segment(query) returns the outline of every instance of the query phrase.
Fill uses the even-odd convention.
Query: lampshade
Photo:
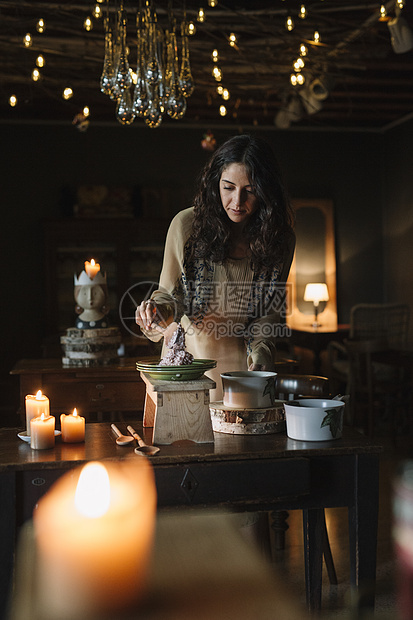
[[[304,301],[310,301],[317,305],[321,301],[328,301],[329,297],[327,285],[324,283],[307,283],[304,294]]]

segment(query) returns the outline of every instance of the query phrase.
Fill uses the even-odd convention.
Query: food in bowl
[[[233,371],[221,374],[223,389],[223,404],[228,407],[235,407],[241,409],[257,409],[271,407],[274,403],[276,399],[276,379],[277,373],[269,371]]]
[[[337,439],[342,436],[343,421],[345,404],[342,401],[329,399],[315,399],[305,398],[284,403],[286,418],[287,436],[292,439],[306,441],[325,441]]]
[[[194,358],[192,354],[186,351],[185,332],[181,324],[179,324],[177,328],[173,333],[168,343],[168,350],[165,356],[160,360],[159,365],[162,366],[178,366],[192,364]]]

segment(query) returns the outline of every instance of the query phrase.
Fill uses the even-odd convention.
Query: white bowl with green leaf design
[[[305,398],[284,403],[286,421],[287,435],[292,439],[306,441],[326,441],[338,439],[342,436],[344,405],[343,401],[324,399],[317,399]]]
[[[268,408],[273,407],[276,399],[276,394],[275,390],[277,373],[269,371],[233,371],[222,373],[221,376],[223,387],[223,405],[229,407],[235,407],[241,409],[257,409]]]

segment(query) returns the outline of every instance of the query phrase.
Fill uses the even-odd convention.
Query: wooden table
[[[24,424],[25,412],[25,394],[35,394],[39,389],[50,398],[51,414],[70,413],[75,406],[81,415],[89,419],[91,413],[110,413],[116,411],[143,411],[145,396],[145,387],[136,368],[136,358],[119,358],[119,363],[92,367],[82,367],[64,366],[60,358],[45,358],[43,359],[22,359],[15,365],[10,374],[19,376],[20,384],[20,404],[19,413]]]
[[[310,610],[319,609],[321,604],[323,524],[325,507],[348,507],[351,569],[350,581],[355,588],[370,588],[364,599],[365,606],[374,607],[378,510],[378,483],[380,446],[351,429],[345,429],[342,439],[329,442],[301,442],[289,439],[284,434],[251,436],[214,433],[214,444],[197,444],[185,442],[161,447],[160,453],[151,458],[155,471],[159,508],[183,507],[225,507],[234,510],[303,510],[307,599]],[[11,570],[15,528],[31,515],[36,501],[64,471],[91,460],[120,459],[131,455],[131,449],[117,446],[109,424],[97,423],[86,425],[86,440],[84,444],[63,444],[58,440],[53,450],[35,451],[17,437],[17,429],[0,429],[0,524],[2,532],[0,560],[0,583],[6,588]],[[139,422],[135,428],[142,433],[147,441],[151,441],[151,429],[143,429]]]
[[[333,339],[342,342],[349,334],[349,325],[339,325],[337,329],[332,331],[329,327],[328,329],[322,327],[314,328],[310,327],[307,329],[291,329],[290,341],[295,346],[311,350],[314,356],[314,374],[319,374],[321,369],[321,352],[326,349],[328,345]]]

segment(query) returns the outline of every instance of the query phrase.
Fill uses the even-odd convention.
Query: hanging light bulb
[[[235,34],[233,33],[231,33],[228,38],[229,45],[234,48],[237,43],[237,38]]]
[[[307,17],[307,13],[306,8],[304,4],[300,5],[299,16],[301,19],[305,19]]]
[[[89,32],[90,31],[92,30],[93,26],[93,25],[92,21],[90,17],[86,17],[83,24],[85,30]]]
[[[221,105],[219,108],[219,114],[222,116],[226,116],[227,112],[227,110],[225,106],[226,105]]]
[[[223,89],[222,94],[222,98],[225,100],[229,100],[230,96],[230,94],[228,90],[228,89],[224,88],[226,89]]]
[[[302,73],[298,73],[297,76],[297,82],[300,86],[304,84],[305,82],[305,77]]]
[[[218,2],[218,0],[208,0],[208,2],[209,6],[213,8],[217,6]]]
[[[93,10],[93,16],[98,19],[101,18],[102,14],[102,11],[100,6],[98,5],[100,4],[96,4]]]
[[[299,50],[300,56],[306,56],[308,52],[308,49],[306,45],[305,44],[301,44]]]
[[[389,19],[387,15],[387,11],[385,5],[382,4],[380,7],[380,14],[379,21],[389,21]]]
[[[296,86],[298,82],[297,79],[297,75],[294,73],[293,72],[290,76],[290,83],[294,86]]]
[[[216,49],[214,49],[211,55],[213,62],[218,62],[219,57],[218,50]]]
[[[286,19],[285,26],[288,31],[292,31],[294,29],[295,25],[293,19],[289,15]]]
[[[14,94],[9,97],[9,104],[11,107],[15,107],[17,104],[17,98]]]
[[[404,4],[403,0],[397,0],[396,5],[397,3],[397,6],[400,10],[404,8]]]
[[[216,91],[217,89],[217,93],[220,95],[224,94],[223,93],[223,89],[224,90],[222,85],[218,85]]]
[[[321,39],[319,32],[316,30],[313,35],[313,41],[316,43],[320,43]]]
[[[26,48],[33,46],[32,45],[32,38],[30,33],[28,33],[24,36],[23,43]]]
[[[46,27],[45,22],[43,18],[41,18],[37,21],[36,28],[39,33],[43,33]]]
[[[205,20],[205,13],[203,8],[201,7],[198,12],[197,19],[198,22],[203,23]]]
[[[63,99],[68,100],[73,96],[73,92],[72,88],[68,87],[66,87],[63,91],[62,95]]]
[[[189,36],[193,36],[196,32],[196,28],[195,24],[191,21],[192,22],[188,22],[187,27],[187,32]]]
[[[84,106],[83,110],[82,111],[83,115],[87,118],[90,114],[90,110],[88,106]]]
[[[40,71],[36,68],[34,69],[33,70],[31,76],[32,80],[36,82],[39,81],[39,80],[41,76]]]
[[[44,57],[40,54],[36,59],[36,65],[40,68],[44,67],[45,63],[45,61]]]

